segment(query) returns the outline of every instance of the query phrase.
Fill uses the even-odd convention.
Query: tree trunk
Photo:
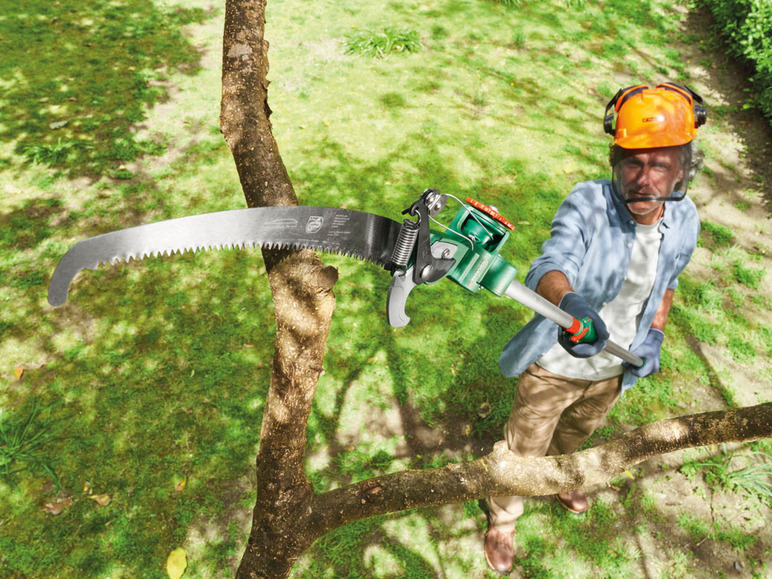
[[[323,534],[355,520],[417,507],[439,505],[501,495],[545,495],[606,482],[626,469],[652,456],[690,447],[772,437],[772,404],[666,420],[646,425],[606,445],[567,456],[518,459],[499,442],[490,454],[473,461],[425,471],[404,471],[315,495],[303,469],[306,426],[322,365],[334,305],[333,286],[337,279],[337,270],[325,267],[312,251],[263,251],[275,308],[277,330],[270,389],[266,401],[257,460],[257,498],[249,541],[236,576],[276,578],[287,577],[300,554]],[[263,39],[265,0],[226,0],[223,58],[221,129],[233,155],[248,206],[297,205],[297,199],[271,130],[267,99],[268,43]]]
[[[296,558],[314,540],[297,531],[296,520],[311,498],[312,488],[303,471],[306,425],[319,376],[322,370],[326,342],[334,306],[333,286],[337,279],[337,270],[325,267],[313,251],[284,251],[263,249],[263,253],[274,303],[277,329],[270,388],[266,402],[257,459],[257,501],[253,514],[252,530],[239,572],[241,577],[281,577],[287,575]],[[264,38],[264,0],[227,0],[224,32],[221,119],[221,130],[232,152],[248,206],[297,205],[297,199],[271,130],[267,97],[268,45]]]

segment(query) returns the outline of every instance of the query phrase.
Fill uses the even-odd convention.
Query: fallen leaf
[[[104,507],[108,506],[111,502],[111,498],[109,494],[99,494],[95,495],[89,495],[89,498],[95,501],[99,507]]]
[[[174,490],[174,492],[181,492],[185,489],[187,481],[187,477],[184,477],[176,486]]]
[[[20,380],[22,377],[24,373],[24,368],[22,367],[17,367],[16,369],[15,367],[14,373],[15,377]]]
[[[187,566],[186,552],[181,548],[177,548],[171,552],[168,558],[166,567],[168,576],[172,579],[180,579],[184,573]]]
[[[625,470],[625,474],[631,479],[634,480],[635,477],[634,476],[630,470]]]
[[[69,498],[60,498],[48,503],[43,504],[43,510],[53,516],[59,515],[62,511],[71,506],[73,501]]]
[[[477,413],[480,418],[485,418],[492,413],[492,406],[488,401],[484,401],[479,407]]]

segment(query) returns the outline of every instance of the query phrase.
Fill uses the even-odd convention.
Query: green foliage
[[[738,337],[731,337],[728,341],[728,347],[731,354],[735,361],[742,363],[750,363],[756,356],[756,351],[752,345]]]
[[[728,543],[731,547],[740,552],[745,552],[755,544],[758,540],[758,536],[751,535],[741,530],[732,528],[733,529],[718,531],[716,534],[716,538],[721,541]]]
[[[667,377],[660,373],[637,382],[634,388],[625,393],[625,404],[616,404],[609,414],[609,419],[615,423],[639,426],[658,418],[664,418],[674,408],[678,406],[679,398],[683,396],[683,392],[674,391],[671,381]],[[663,364],[665,359],[663,354]]]
[[[2,456],[11,473],[0,478],[0,576],[39,577],[162,576],[168,551],[185,542],[192,577],[229,576],[243,551],[254,494],[254,459],[267,391],[275,329],[270,295],[259,251],[212,252],[162,258],[84,272],[72,287],[69,304],[55,311],[45,304],[46,284],[60,256],[79,239],[127,226],[245,205],[237,173],[217,123],[220,77],[223,5],[200,0],[56,3],[33,0],[9,5],[0,19],[2,123],[0,133],[0,359],[0,398],[6,435],[15,439],[34,399],[41,409],[26,432],[38,445],[5,445]],[[287,1],[268,6],[273,131],[302,204],[344,206],[394,217],[427,186],[494,204],[517,226],[503,254],[524,273],[545,239],[556,208],[576,180],[607,177],[607,146],[597,117],[621,78],[657,79],[664,69],[680,75],[683,57],[671,49],[677,17],[665,2],[521,2],[518,10],[487,1],[312,3]],[[495,360],[504,342],[532,316],[530,311],[508,300],[467,292],[447,281],[415,290],[408,305],[411,326],[395,331],[384,321],[383,304],[390,280],[381,268],[326,254],[322,259],[340,271],[328,351],[308,426],[308,477],[318,492],[402,468],[433,468],[483,455],[499,437],[510,410],[515,381],[501,376]],[[708,380],[710,366],[685,344],[694,336],[727,348],[738,363],[766,364],[772,330],[752,317],[770,302],[734,277],[733,263],[754,263],[732,249],[732,233],[704,225],[704,244],[720,258],[714,278],[703,284],[682,276],[660,376],[643,379],[618,405],[596,443],[654,419],[679,415],[694,383]],[[295,577],[473,577],[487,574],[478,543],[485,521],[475,502],[355,522],[318,541],[296,566]],[[544,499],[531,499],[517,531],[526,575],[563,577],[569,567],[576,577],[636,576],[636,530],[646,525],[657,548],[671,543],[655,537],[654,526],[666,518],[653,495],[640,499],[646,518],[636,516],[637,492],[629,486],[620,501],[600,502],[583,518],[574,518]],[[407,23],[413,31],[410,58],[344,58],[340,37],[373,23]],[[49,466],[73,505],[55,517],[40,508],[56,497]],[[88,482],[96,493],[110,493],[112,504],[100,508],[81,491]],[[22,381],[12,377],[15,364],[26,366]],[[689,561],[676,551],[668,554],[684,568]],[[391,55],[386,42],[373,52]]]
[[[304,565],[302,561],[293,572],[293,576],[311,579],[319,577],[354,577],[363,579],[388,573],[392,576],[406,577],[415,579],[432,576],[433,570],[423,554],[409,548],[402,544],[385,529],[390,521],[397,521],[408,527],[412,527],[403,514],[390,517],[374,517],[366,520],[354,522],[333,531],[319,540],[313,547],[313,551],[319,551],[323,556]],[[414,511],[419,521],[432,522],[425,510]],[[367,549],[378,545],[377,553]],[[428,543],[426,547],[431,550],[434,546]]]
[[[16,410],[12,413],[0,410],[0,473],[6,480],[13,481],[13,475],[28,469],[33,475],[45,474],[51,477],[58,489],[59,481],[52,465],[49,446],[59,435],[50,418],[50,409],[46,410],[45,416],[41,416],[40,402],[33,398],[23,407]]]
[[[562,0],[563,5],[567,8],[572,8],[581,9],[585,7],[587,3],[587,0]],[[523,0],[494,0],[498,3],[504,6],[510,7],[514,7],[518,8],[523,5]]]
[[[758,289],[766,274],[766,270],[763,268],[759,268],[749,267],[739,262],[735,262],[732,269],[732,273],[736,281],[752,289]]]
[[[559,578],[565,576],[564,562],[556,555],[560,550],[558,546],[566,549],[573,569],[579,573],[593,570],[595,575],[610,577],[622,576],[631,570],[631,564],[639,557],[639,553],[629,549],[619,540],[618,531],[620,523],[619,515],[611,504],[602,500],[595,500],[586,515],[578,516],[569,513],[551,501],[546,505],[540,505],[533,515],[550,513],[549,519],[540,518],[536,520],[527,514],[518,521],[517,544],[522,545],[525,556],[517,560],[523,567],[525,577]]]
[[[722,247],[729,247],[732,243],[734,239],[734,234],[730,228],[719,224],[716,224],[706,219],[701,222],[701,229],[700,242],[704,241],[706,234],[709,236],[715,246]]]
[[[538,536],[528,535],[522,543],[527,556],[519,562],[522,567],[525,576],[534,579],[549,579],[556,576],[549,567],[545,566],[545,557],[551,550],[551,545],[545,538]]]
[[[356,482],[382,474],[390,467],[394,460],[394,456],[383,449],[375,451],[372,455],[361,448],[354,448],[354,449],[341,452],[335,459],[336,466],[340,471],[348,474],[351,478],[351,482]]]
[[[687,513],[681,513],[678,518],[678,524],[687,534],[692,542],[697,543],[710,535],[711,527],[706,522]]]
[[[169,96],[165,81],[175,69],[193,73],[197,50],[182,33],[183,26],[205,19],[202,8],[162,8],[148,0],[117,4],[106,0],[85,0],[75,5],[63,5],[40,0],[30,0],[22,4],[5,3],[0,24],[0,35],[3,39],[3,58],[0,62],[3,120],[0,126],[0,141],[13,143],[18,157],[2,159],[18,168],[20,160],[51,166],[70,176],[101,174],[123,162],[132,161],[142,154],[158,154],[159,146],[148,146],[138,135],[134,125],[147,119],[149,109]]]
[[[80,151],[93,148],[92,144],[86,141],[64,141],[60,136],[56,143],[48,144],[33,144],[23,147],[23,154],[30,162],[46,164],[52,166],[64,165],[76,155]]]
[[[772,505],[772,454],[760,450],[741,453],[735,451],[729,452],[725,447],[721,454],[713,456],[703,461],[687,461],[681,468],[681,472],[692,479],[698,472],[702,472],[708,484],[731,491],[754,495]],[[745,466],[738,468],[733,465],[733,461],[745,462]]]
[[[420,51],[423,47],[419,35],[415,30],[404,28],[387,27],[377,31],[359,31],[347,36],[344,45],[345,54],[358,54],[375,58],[384,58],[393,52],[402,53],[408,53]]]
[[[747,62],[754,72],[752,80],[754,84],[755,100],[761,111],[772,121],[772,4],[766,0],[697,0],[700,5],[708,7],[716,18],[716,29],[726,40],[731,53]]]
[[[681,513],[678,518],[678,525],[688,536],[692,542],[698,544],[708,539],[725,542],[738,552],[744,552],[753,546],[757,542],[758,537],[728,525],[723,529],[715,530],[718,520],[710,525],[705,521],[687,513]]]

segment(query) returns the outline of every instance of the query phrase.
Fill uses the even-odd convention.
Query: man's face
[[[664,201],[643,200],[647,197],[668,197],[673,193],[675,186],[683,177],[680,152],[678,147],[652,149],[630,150],[618,165],[617,172],[620,186],[629,211],[634,216],[659,215]],[[639,197],[642,201],[635,202]]]

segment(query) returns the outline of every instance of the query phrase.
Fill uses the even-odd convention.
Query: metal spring
[[[411,255],[418,235],[418,230],[419,226],[417,222],[409,219],[405,219],[399,233],[391,258],[392,262],[397,266],[404,269],[408,264]]]

